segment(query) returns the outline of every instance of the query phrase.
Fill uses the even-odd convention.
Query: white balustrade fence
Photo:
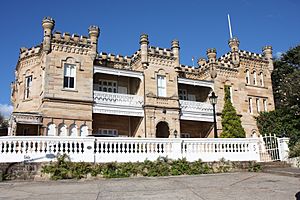
[[[141,162],[145,160],[155,160],[159,157],[167,157],[171,159],[178,159],[185,158],[189,161],[194,161],[200,159],[203,161],[217,161],[222,158],[233,161],[259,161],[260,159],[258,146],[259,142],[259,138],[228,139],[218,138],[220,139],[200,138],[189,139],[183,138],[173,138],[168,139],[158,138],[120,138],[68,137],[43,136],[37,137],[8,136],[0,138],[0,162],[48,162],[56,159],[57,155],[68,154],[72,162],[111,162],[115,161],[120,162]]]

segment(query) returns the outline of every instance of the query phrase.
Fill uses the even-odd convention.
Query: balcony
[[[203,102],[190,101],[184,100],[180,100],[179,103],[180,103],[181,113],[180,119],[183,120],[203,121],[209,122],[213,122],[213,108],[211,104]]]
[[[93,113],[110,114],[114,115],[133,116],[143,117],[144,115],[143,104],[144,106],[144,101],[142,96],[126,94],[114,93],[104,92],[98,91],[94,91],[94,98]]]

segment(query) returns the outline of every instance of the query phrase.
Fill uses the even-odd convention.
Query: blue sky
[[[89,1],[69,1],[65,0],[37,1],[21,1],[12,0],[1,2],[0,11],[0,34],[1,42],[0,53],[1,57],[0,62],[1,72],[0,85],[0,112],[10,112],[10,84],[14,79],[14,71],[20,47],[30,47],[39,44],[42,40],[42,32],[41,21],[44,16],[52,16],[56,22],[55,30],[83,35],[87,35],[87,28],[93,24],[98,25],[101,30],[98,51],[124,55],[132,55],[139,47],[139,37],[141,33],[149,34],[150,45],[169,48],[171,40],[179,39],[181,48],[181,64],[192,65],[191,57],[205,57],[206,48],[216,48],[219,57],[229,50],[227,42],[229,37],[227,14],[231,15],[233,35],[239,37],[241,49],[259,53],[264,45],[273,45],[274,55],[279,54],[300,43],[300,0],[290,0],[283,1],[275,0],[229,0],[225,1],[217,0],[213,1],[165,0],[157,0],[145,1],[141,0]]]

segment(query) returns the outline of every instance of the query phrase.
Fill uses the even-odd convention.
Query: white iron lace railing
[[[213,108],[211,104],[204,102],[189,101],[185,100],[180,100],[180,106],[183,111],[189,111],[204,112],[211,113],[213,112]]]
[[[131,106],[138,107],[142,107],[144,103],[143,97],[142,96],[127,94],[113,93],[97,91],[94,91],[94,101],[98,104],[105,104],[118,105]]]

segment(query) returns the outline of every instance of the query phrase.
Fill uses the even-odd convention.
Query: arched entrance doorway
[[[159,122],[156,127],[156,138],[169,138],[170,133],[169,132],[169,127],[167,122]]]

